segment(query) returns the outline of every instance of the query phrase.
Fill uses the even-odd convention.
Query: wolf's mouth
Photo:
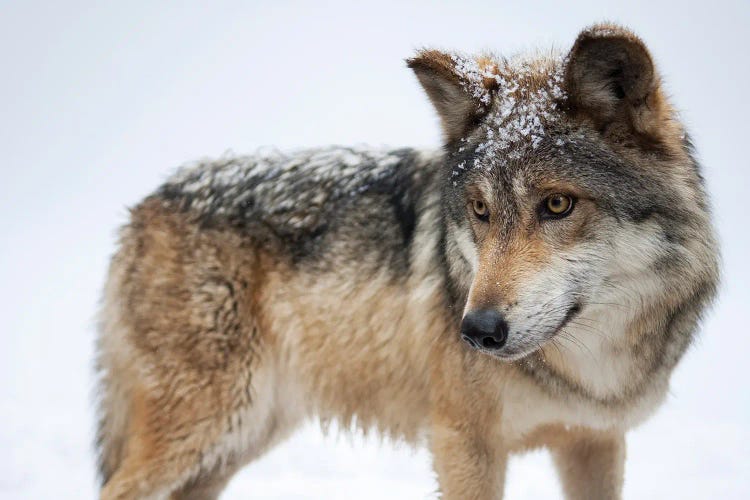
[[[480,351],[495,357],[504,361],[514,361],[522,358],[530,354],[538,349],[540,345],[536,344],[533,349],[502,349],[498,351],[492,351],[485,349],[479,348]],[[580,302],[577,302],[570,307],[558,326],[548,338],[549,340],[555,336],[563,329],[580,313],[582,306]]]
[[[579,301],[573,305],[568,311],[558,327],[553,334],[553,336],[560,332],[581,310],[581,305]]]

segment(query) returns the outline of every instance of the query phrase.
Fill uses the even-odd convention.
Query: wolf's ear
[[[660,135],[660,123],[669,117],[669,110],[660,88],[660,83],[650,55],[643,42],[631,32],[618,26],[609,24],[598,24],[580,33],[569,55],[565,75],[565,84],[568,91],[571,109],[576,114],[581,114],[592,120],[597,128],[603,130],[612,125],[618,125],[616,130],[633,132],[654,138]]]
[[[422,50],[414,57],[407,60],[407,64],[415,73],[418,79],[437,111],[440,118],[446,142],[451,142],[461,139],[477,122],[478,118],[485,113],[495,81],[483,77],[477,61],[459,58],[436,50]]]

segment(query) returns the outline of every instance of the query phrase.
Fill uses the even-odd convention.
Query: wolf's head
[[[582,31],[568,54],[501,59],[488,56],[473,58],[426,49],[408,62],[437,110],[446,138],[446,167],[443,194],[447,232],[446,251],[452,276],[466,296],[461,336],[474,347],[504,359],[518,359],[565,335],[573,323],[584,329],[586,313],[602,307],[621,311],[615,321],[639,321],[638,313],[656,306],[675,307],[702,288],[713,289],[716,271],[712,236],[701,179],[682,126],[666,99],[650,55],[642,41],[627,30],[606,23]]]

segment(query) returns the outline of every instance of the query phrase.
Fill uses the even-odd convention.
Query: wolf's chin
[[[516,350],[507,353],[499,352],[494,352],[488,353],[498,359],[505,362],[512,362],[520,360],[532,354],[540,349],[539,345],[532,348],[526,349],[520,351]]]
[[[482,348],[473,347],[473,349],[483,354],[504,362],[513,362],[524,358],[532,354],[540,349],[540,345],[536,345],[527,349],[514,349],[511,351],[506,351],[504,348],[497,351],[494,351]]]

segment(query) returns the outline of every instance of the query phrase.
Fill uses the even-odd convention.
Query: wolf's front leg
[[[466,423],[460,426],[446,423],[437,423],[432,426],[431,441],[434,467],[437,474],[442,498],[446,500],[500,500],[503,494],[507,454],[499,449],[493,449],[486,437],[477,432],[480,429],[468,429]]]
[[[571,432],[558,442],[551,446],[552,455],[558,470],[567,499],[572,500],[587,499],[593,500],[608,499],[620,499],[623,484],[625,453],[625,439],[622,433],[600,433],[586,430]]]

